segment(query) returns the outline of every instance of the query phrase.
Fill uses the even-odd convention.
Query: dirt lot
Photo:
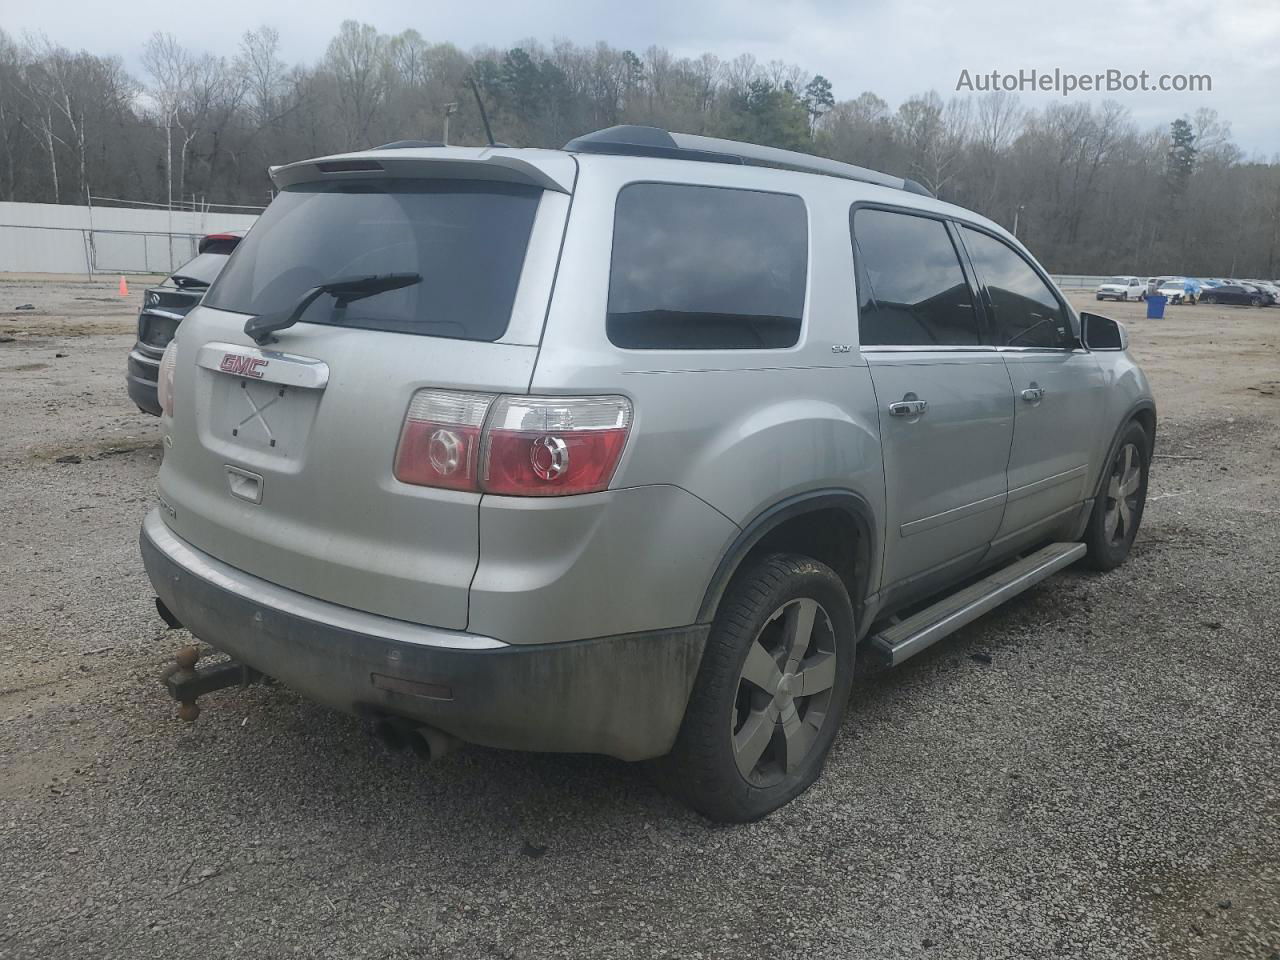
[[[1129,322],[1135,352],[1153,378],[1162,416],[1146,520],[1130,563],[1108,576],[1062,573],[893,673],[863,678],[822,782],[779,814],[751,827],[715,828],[657,793],[638,769],[603,758],[523,755],[467,748],[431,766],[385,749],[354,719],[320,708],[277,686],[214,694],[196,726],[181,725],[155,678],[184,635],[163,633],[137,553],[136,530],[151,501],[159,459],[157,422],[134,411],[124,394],[123,371],[141,284],[123,301],[112,283],[46,282],[0,277],[0,948],[0,957],[629,957],[1280,958],[1280,488],[1280,309],[1173,307],[1165,321],[1145,321],[1138,305],[1107,304],[1102,311]]]

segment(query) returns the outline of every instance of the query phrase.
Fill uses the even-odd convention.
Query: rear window
[[[214,281],[228,261],[228,255],[224,253],[211,253],[207,252],[198,255],[174,271],[170,278],[171,282],[180,287],[192,287],[209,286]]]
[[[807,217],[804,203],[798,196],[725,188],[640,182],[621,189],[616,205],[607,320],[607,336],[616,346],[638,349],[739,349],[791,347],[798,341],[805,299],[807,268]]]
[[[295,185],[282,191],[250,231],[205,299],[207,306],[254,315],[287,312],[311,287],[338,279],[392,273],[419,273],[423,279],[418,284],[372,295],[338,308],[334,298],[322,295],[303,313],[302,322],[491,342],[506,332],[541,191],[524,185],[474,181],[373,179]]]

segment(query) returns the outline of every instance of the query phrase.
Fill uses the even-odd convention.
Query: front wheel
[[[1208,305],[1212,305],[1217,302],[1216,297],[1212,295],[1206,295],[1202,298],[1202,302]]]
[[[1255,295],[1250,298],[1250,302],[1252,306],[1256,307],[1260,307],[1262,304],[1262,298]]]
[[[855,638],[852,606],[843,582],[829,567],[812,559],[794,554],[771,554],[738,574],[717,611],[683,723],[672,752],[655,763],[659,780],[666,789],[712,820],[737,823],[757,820],[798,796],[817,779],[838,729],[852,687]]]
[[[1099,570],[1110,570],[1122,564],[1129,553],[1141,522],[1147,491],[1151,443],[1141,425],[1132,421],[1126,428],[1110,462],[1086,529],[1084,541],[1088,547],[1087,559],[1090,565]]]

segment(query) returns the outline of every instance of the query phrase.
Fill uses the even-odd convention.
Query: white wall
[[[133,272],[166,273],[194,255],[197,239],[207,233],[248,228],[257,217],[253,215],[208,213],[100,207],[9,202],[0,202],[0,272],[90,273],[129,273]]]

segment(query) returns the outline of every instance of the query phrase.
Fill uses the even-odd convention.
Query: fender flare
[[[863,581],[855,592],[860,595],[851,597],[857,624],[861,624],[861,614],[869,585],[865,581],[869,575],[871,557],[876,557],[879,548],[874,511],[865,497],[849,489],[829,488],[812,491],[784,499],[763,510],[747,523],[723,555],[705,591],[696,622],[701,624],[710,622],[727,587],[745,557],[768,533],[790,520],[808,513],[834,508],[846,512],[858,527],[860,544],[858,567]]]

